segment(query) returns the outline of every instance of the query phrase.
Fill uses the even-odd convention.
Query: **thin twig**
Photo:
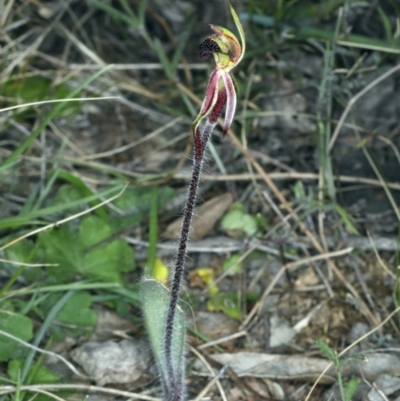
[[[22,340],[19,338],[9,333],[2,330],[0,330],[0,335],[11,339],[28,348],[41,353],[47,355],[54,357],[62,361],[72,372],[81,377],[86,379],[89,377],[81,373],[75,368],[73,364],[60,355],[51,351],[48,351],[40,348]]]
[[[77,102],[75,101],[82,102],[89,101],[104,100],[117,99],[120,97],[118,96],[106,96],[102,97],[98,97],[78,98],[54,99],[34,102],[21,104],[0,109],[0,112],[4,112],[21,108],[41,105],[46,104],[56,103],[73,102]]]
[[[333,134],[331,140],[329,144],[329,151],[331,151],[337,138],[345,120],[347,116],[351,109],[358,100],[365,94],[375,86],[396,72],[400,70],[400,63],[374,80],[369,84],[363,88],[363,89],[350,99],[346,107],[341,116]]]
[[[121,196],[127,187],[129,185],[125,185],[119,193],[112,197],[102,202],[95,206],[73,215],[66,218],[37,229],[30,232],[11,241],[0,248],[0,251],[5,249],[24,239],[44,231],[61,225],[67,222],[89,213],[111,202]]]
[[[81,384],[44,384],[40,385],[6,386],[0,387],[0,395],[12,393],[19,391],[29,391],[33,392],[41,390],[51,390],[56,391],[65,389],[76,390],[83,390],[87,393],[92,392],[97,392],[119,396],[128,398],[129,399],[134,399],[148,401],[163,401],[159,398],[153,397],[136,393],[114,389],[97,386]]]
[[[223,374],[225,369],[224,368],[217,374],[219,375],[215,375],[214,371],[210,365],[200,352],[199,352],[194,348],[190,346],[189,347],[190,351],[195,354],[202,362],[210,373],[214,380],[207,384],[207,385],[193,401],[197,401],[201,400],[201,399],[211,387],[214,383],[216,383],[223,401],[227,401],[227,399],[225,393],[221,384],[219,380],[219,377]]]

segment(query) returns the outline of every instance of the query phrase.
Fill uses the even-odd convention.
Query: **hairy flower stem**
[[[194,160],[193,161],[192,175],[185,207],[178,245],[178,250],[175,263],[175,267],[170,292],[170,299],[166,324],[165,335],[165,354],[167,363],[168,375],[168,379],[170,383],[174,383],[173,394],[168,398],[172,401],[180,401],[184,392],[179,383],[180,372],[174,372],[171,352],[172,350],[172,342],[175,312],[178,304],[180,289],[184,271],[188,241],[193,214],[195,207],[204,157],[205,150],[212,133],[215,123],[211,123],[207,120],[206,123],[198,128],[194,136],[193,151]]]

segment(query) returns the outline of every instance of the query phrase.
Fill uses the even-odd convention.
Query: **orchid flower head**
[[[207,117],[210,123],[215,124],[225,106],[225,119],[223,129],[224,136],[229,129],[232,123],[236,107],[237,99],[237,93],[234,81],[230,71],[239,64],[243,57],[245,50],[245,38],[243,29],[239,19],[232,5],[230,5],[230,10],[234,21],[240,36],[240,42],[234,34],[229,30],[223,27],[215,25],[209,25],[214,33],[202,42],[199,47],[199,54],[201,59],[207,59],[212,53],[216,66],[211,74],[201,109],[198,115],[192,124],[193,135],[196,135],[200,124]]]

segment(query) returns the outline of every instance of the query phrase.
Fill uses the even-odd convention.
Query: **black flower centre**
[[[208,38],[200,44],[198,50],[199,55],[201,60],[207,59],[210,55],[212,53],[222,53],[221,49],[215,41],[209,38]]]

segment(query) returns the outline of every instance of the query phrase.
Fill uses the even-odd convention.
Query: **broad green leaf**
[[[33,242],[27,239],[23,239],[10,247],[6,249],[5,253],[7,259],[14,262],[18,262],[27,263],[29,257],[34,247],[34,246]]]
[[[169,301],[169,291],[163,285],[152,279],[143,279],[141,283],[141,293],[142,307],[146,328],[157,364],[164,381],[167,380],[167,362],[165,358],[165,350],[164,346],[165,336],[165,330]],[[172,339],[172,361],[174,372],[182,372],[184,361],[183,355],[185,339],[185,333],[186,329],[185,322],[185,317],[183,311],[178,307],[176,311],[174,322],[174,327]]]
[[[7,96],[9,98],[14,98],[16,104],[21,102],[28,103],[36,101],[41,101],[47,99],[64,99],[68,97],[70,90],[65,84],[54,86],[52,80],[41,76],[27,76],[22,78],[15,79],[11,76],[5,83],[3,86],[3,96]],[[58,110],[57,117],[70,117],[79,114],[81,111],[81,102],[68,102]]]
[[[16,103],[23,102],[31,102],[40,100],[44,100],[50,94],[51,86],[51,80],[47,78],[39,76],[28,76],[23,78],[15,79],[11,76],[4,84],[2,88],[3,92],[3,96],[10,98],[14,98],[16,101]]]
[[[35,373],[32,379],[29,384],[37,385],[42,384],[57,384],[60,380],[59,376],[54,373],[44,366],[41,365],[35,368]],[[9,362],[7,372],[10,378],[14,381],[18,383],[20,379],[20,375],[23,368],[24,363],[24,359],[14,359]],[[54,401],[54,398],[44,394],[36,393],[28,393],[32,396],[34,395],[35,401]],[[61,397],[69,394],[58,394]]]
[[[106,223],[97,217],[93,215],[88,215],[82,219],[80,226],[79,232],[80,240],[80,245],[81,249],[86,249],[93,246],[98,245],[102,241],[108,239],[113,233],[110,226]]]
[[[254,217],[249,214],[245,213],[243,204],[238,203],[234,205],[232,209],[226,213],[222,219],[221,224],[222,228],[231,236],[236,237],[251,236],[255,235],[258,229],[257,225],[257,221]]]
[[[108,282],[122,283],[121,272],[127,272],[135,269],[134,254],[132,248],[127,243],[120,239],[112,241],[108,244],[102,246],[98,249],[93,250],[84,255],[80,271],[85,276]]]
[[[358,386],[358,382],[357,378],[353,377],[354,378],[351,378],[347,385],[345,389],[345,401],[351,401],[356,391]]]
[[[79,241],[84,255],[79,270],[82,274],[110,282],[123,282],[119,273],[134,270],[134,254],[132,249],[127,243],[120,239],[117,239],[95,249],[87,251],[87,249],[98,244],[112,236],[112,232],[111,227],[102,220],[94,216],[88,216],[81,222]]]
[[[243,266],[242,262],[237,263],[238,261],[241,257],[241,255],[237,254],[233,254],[233,255],[223,261],[222,268],[224,272],[229,271],[228,275],[234,275],[240,272]]]
[[[76,200],[75,197],[78,196],[78,199],[91,196],[95,194],[83,181],[81,178],[76,175],[69,172],[69,171],[62,170],[58,172],[58,177],[70,183],[70,185],[63,185],[58,192],[63,188],[64,199],[59,196],[59,200],[63,200],[63,203],[67,203],[69,198],[72,201]],[[105,210],[104,206],[98,208],[94,211],[98,216],[105,220],[107,219],[107,214]],[[102,202],[98,199],[88,202],[91,207],[99,205]],[[73,197],[72,198],[71,193],[73,193]],[[64,189],[67,188],[68,192]]]
[[[42,233],[39,237],[45,253],[45,259],[47,263],[59,264],[55,267],[47,267],[46,269],[49,274],[57,278],[59,282],[71,281],[80,269],[83,257],[80,248],[78,234],[77,230],[74,230],[71,224],[65,224],[58,229],[54,229],[49,232]]]
[[[21,339],[26,342],[32,339],[33,335],[33,326],[32,322],[28,317],[2,309],[0,312],[0,330],[1,330]],[[11,358],[16,358],[24,356],[28,352],[28,348],[14,340],[0,334],[0,361],[5,361]]]
[[[47,271],[61,282],[72,280],[77,273],[81,273],[84,277],[93,278],[108,282],[122,283],[121,272],[132,271],[135,267],[133,250],[127,243],[120,239],[109,240],[112,236],[113,232],[108,223],[98,217],[93,215],[88,215],[82,221],[79,230],[71,224],[65,225],[48,233],[44,233],[41,237],[46,256],[46,261],[50,263],[58,263],[59,267],[48,267]]]
[[[35,259],[31,259],[34,257],[34,243],[27,239],[23,239],[5,250],[5,255],[6,259],[14,262],[31,263],[35,263],[39,261]],[[34,267],[26,267],[23,273],[23,275],[28,282],[30,283],[34,282],[39,279],[42,273],[40,268]],[[5,264],[5,267],[11,276],[16,273],[19,266],[16,264]]]
[[[218,292],[210,298],[210,299],[207,303],[207,309],[211,312],[220,311],[231,317],[235,319],[240,319],[243,314],[240,308],[237,295],[236,293],[230,293]]]
[[[80,326],[95,326],[97,322],[97,316],[95,312],[90,309],[92,301],[89,293],[85,291],[81,291],[74,294],[68,301],[58,314],[56,320],[63,323]]]
[[[326,343],[324,341],[317,338],[314,339],[316,344],[325,355],[336,365],[338,364],[338,360],[336,352]]]
[[[60,380],[59,376],[54,373],[41,364],[37,369],[33,378],[31,384],[49,384],[58,383]],[[18,358],[20,359],[14,359],[9,362],[7,372],[10,378],[16,382],[18,379],[24,363],[24,359]]]
[[[77,202],[78,200],[82,199],[82,194],[79,189],[72,185],[68,184],[65,184],[60,186],[54,197],[51,202],[51,206],[65,205],[73,202]],[[68,213],[72,213],[76,211],[78,212],[87,208],[87,205],[81,204],[72,209],[68,210]]]

